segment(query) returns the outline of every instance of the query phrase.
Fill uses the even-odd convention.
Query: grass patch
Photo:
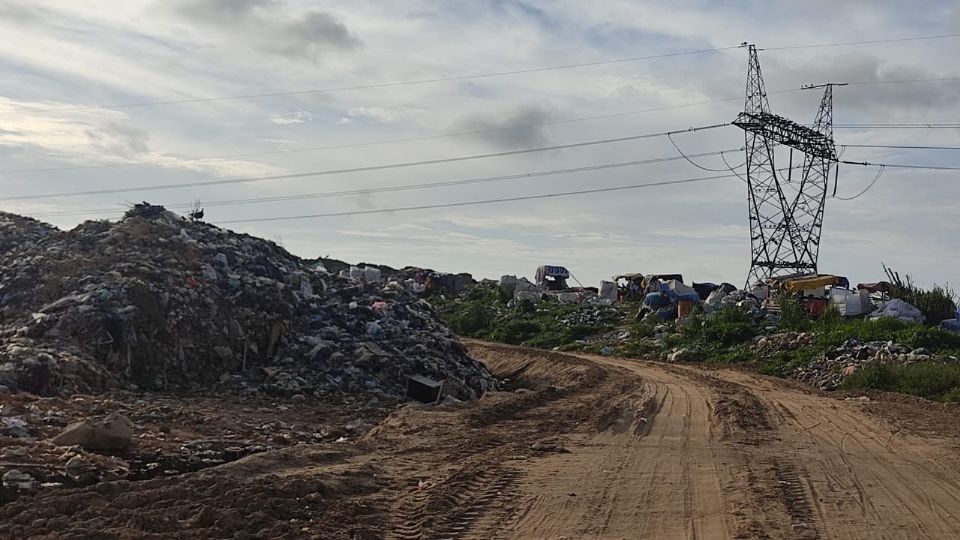
[[[889,365],[877,363],[869,364],[846,378],[842,386],[846,389],[870,389],[909,394],[937,401],[960,401],[960,365],[931,362],[922,362],[908,365]]]

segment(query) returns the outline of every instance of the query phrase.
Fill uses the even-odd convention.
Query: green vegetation
[[[687,348],[708,363],[747,365],[766,375],[789,377],[800,367],[820,358],[828,351],[839,348],[852,338],[861,342],[891,341],[911,349],[924,348],[939,356],[960,356],[960,335],[935,327],[887,318],[878,320],[846,319],[832,308],[817,319],[811,319],[797,300],[785,299],[781,302],[781,316],[774,329],[756,321],[750,313],[739,307],[728,305],[709,315],[697,311],[684,321],[635,320],[638,303],[621,303],[610,307],[563,304],[553,301],[512,303],[502,296],[497,286],[478,286],[460,298],[435,297],[431,299],[443,318],[458,335],[513,344],[599,354],[613,349],[616,355],[638,358],[658,357],[678,348]],[[960,365],[930,362],[897,366],[874,363],[846,379],[847,388],[868,388],[906,393],[943,401],[960,401]],[[928,291],[919,291],[907,278],[899,292],[914,295],[906,301],[924,303],[928,310],[953,308],[952,290],[936,287]],[[794,341],[793,348],[761,347],[756,344],[757,337],[784,332],[803,332],[812,334],[814,338]],[[625,331],[630,335],[625,341],[608,337],[614,330]]]
[[[899,273],[892,270],[884,265],[884,269],[894,287],[890,294],[891,298],[899,298],[917,307],[923,314],[927,323],[931,325],[938,325],[942,320],[955,318],[957,311],[956,294],[949,286],[934,285],[930,290],[923,289],[914,284],[911,276],[906,273],[902,279]]]
[[[960,365],[931,362],[922,362],[908,365],[889,365],[877,363],[870,364],[845,379],[843,387],[847,389],[870,389],[904,393],[940,401],[960,401]]]
[[[546,348],[560,347],[566,350],[577,348],[578,341],[612,330],[616,322],[622,318],[620,313],[612,307],[563,304],[553,301],[545,301],[535,304],[526,299],[510,307],[496,287],[474,287],[465,297],[446,300],[440,297],[431,299],[445,321],[458,335],[512,344]],[[580,323],[578,315],[584,309],[592,311],[599,310],[599,320],[591,316],[589,324]]]

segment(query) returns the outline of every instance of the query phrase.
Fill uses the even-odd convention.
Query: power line
[[[839,42],[788,46],[774,47],[767,47],[758,50],[767,51],[771,51],[797,49],[816,48],[844,46],[873,44],[888,43],[911,41],[930,40],[946,38],[960,37],[960,34],[943,34],[939,35],[919,36],[911,37],[895,38],[872,40]]]
[[[851,85],[873,85],[896,84],[914,83],[937,82],[955,81],[960,80],[960,77],[943,77],[941,78],[928,78],[912,79],[890,80],[868,81],[852,81],[845,84]]]
[[[894,123],[872,124],[842,123],[844,124],[833,124],[834,129],[960,129],[960,123],[902,123],[898,124]]]
[[[437,182],[411,184],[326,192],[212,201],[200,201],[204,207],[227,206],[323,198],[330,198],[355,195],[403,191],[478,184],[503,181],[600,170],[681,160],[679,156],[664,157],[613,163],[606,163],[573,168],[542,171]],[[77,210],[32,214],[33,217],[42,217],[76,215],[99,214],[116,212],[118,208],[102,208],[98,209]],[[707,152],[690,155],[694,157],[713,156],[743,150],[741,149],[727,149],[729,150]],[[165,205],[169,209],[182,208],[192,208],[196,203]]]
[[[36,110],[55,112],[75,112],[95,110],[110,110],[145,107],[203,103],[305,95],[355,90],[375,89],[401,86],[426,84],[534,73],[571,69],[594,66],[637,62],[647,60],[680,56],[703,54],[735,49],[739,46],[682,51],[652,55],[533,68],[504,71],[410,80],[331,87],[326,88],[241,95],[198,98],[188,98],[176,100],[158,101],[59,109],[55,108],[41,108]]]
[[[180,158],[180,162],[199,162],[203,161],[310,152],[383,145],[498,132],[509,131],[594,120],[615,118],[653,112],[742,100],[742,97],[730,97],[699,102],[597,115],[549,121],[513,126],[475,130],[443,133],[421,136],[342,144],[245,153],[229,154],[195,158]],[[119,163],[0,170],[0,174],[11,175],[61,171],[114,168],[153,165],[164,166],[156,161],[132,161]],[[834,129],[915,129],[960,128],[960,124],[919,123],[899,124],[835,124]],[[800,89],[786,89],[767,93],[774,94],[797,92]]]
[[[175,184],[157,184],[144,186],[51,193],[36,195],[19,195],[3,197],[0,200],[20,200],[138,192],[143,191],[166,190],[215,185],[224,185],[259,182],[339,174],[343,174],[420,166],[516,155],[630,141],[665,136],[672,134],[708,130],[727,126],[730,124],[724,123],[672,131],[597,140],[483,154],[385,164],[379,165],[265,176],[191,182]]]
[[[480,205],[529,200],[562,197],[637,189],[700,182],[725,178],[734,178],[733,174],[722,175],[638,184],[622,186],[543,194],[492,199],[470,201],[378,209],[289,216],[278,216],[221,221],[220,224],[229,224],[293,220],[373,214],[433,209]]]
[[[720,52],[740,48],[740,45],[716,48],[682,51],[652,55],[541,67],[495,72],[480,73],[421,79],[331,87],[327,88],[226,96],[188,98],[173,100],[152,101],[60,109],[53,107],[34,109],[39,111],[60,112],[74,112],[96,110],[111,110],[160,106],[244,100],[338,92],[342,91],[372,89],[486,78],[553,71],[595,66],[637,62],[645,60]],[[761,49],[768,51],[860,45],[951,38],[960,36],[960,34],[943,34],[937,35],[857,41],[772,47]]]
[[[623,112],[556,120],[522,125],[435,134],[422,136],[343,144],[232,154],[195,158],[179,159],[183,162],[198,162],[211,160],[228,159],[307,152],[363,147],[455,137],[534,128],[562,124],[621,117],[653,112],[714,104],[724,102],[741,100],[741,97],[731,97],[692,103],[627,111]],[[0,174],[14,174],[122,167],[152,165],[163,165],[154,161],[130,161],[132,162],[20,169],[0,170]]]
[[[952,146],[931,146],[909,145],[877,145],[855,144],[845,144],[840,146],[852,148],[873,148],[896,149],[908,149],[931,150],[960,150],[960,147]]]
[[[714,169],[703,166],[693,161],[691,158],[697,156],[688,156],[684,153],[673,139],[671,135],[667,135],[668,139],[673,146],[683,159],[695,167],[708,172],[728,172],[736,172],[732,169],[728,165],[726,169]],[[736,167],[738,168],[743,166],[743,165]]]
[[[935,166],[921,165],[899,164],[887,164],[866,162],[866,161],[861,162],[842,160],[838,163],[863,166],[874,166],[888,168],[918,169],[937,170],[947,170],[951,171],[960,170],[960,166]]]

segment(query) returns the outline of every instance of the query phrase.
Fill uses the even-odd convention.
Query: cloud
[[[270,116],[269,121],[276,125],[284,125],[301,124],[311,122],[314,120],[314,115],[309,111],[298,109],[298,110],[285,114],[275,114]]]
[[[86,133],[90,140],[91,145],[98,150],[108,154],[125,157],[135,157],[149,152],[148,142],[150,137],[146,130],[117,122],[109,122],[96,128],[88,129]]]
[[[296,13],[285,0],[187,0],[175,5],[174,13],[189,21],[220,33],[233,43],[246,43],[263,52],[288,58],[315,60],[332,51],[349,51],[359,48],[363,43],[332,13],[315,10]]]
[[[6,1],[0,1],[0,19],[8,23],[12,22],[18,24],[27,24],[39,22],[44,19],[36,9],[15,3],[8,0]]]
[[[473,113],[462,117],[455,122],[452,131],[475,132],[478,139],[495,148],[508,148],[512,149],[544,145],[547,141],[548,137],[542,124],[554,117],[552,111],[539,105],[527,104],[497,113]]]
[[[366,121],[374,123],[391,123],[411,118],[425,112],[424,109],[404,107],[364,106],[349,109],[345,115],[340,119],[340,124],[348,124],[354,121]]]

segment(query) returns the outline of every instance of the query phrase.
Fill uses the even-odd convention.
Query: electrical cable
[[[831,127],[835,129],[960,129],[960,123],[914,123],[894,124],[890,123],[886,124],[863,124],[845,123],[843,124],[835,124]]]
[[[915,169],[938,170],[953,171],[960,170],[960,166],[933,166],[919,165],[897,164],[886,164],[867,162],[865,161],[861,162],[842,160],[838,162],[851,165],[874,166],[892,168]]]
[[[502,181],[609,169],[673,161],[682,159],[676,155],[624,162],[598,164],[573,168],[561,169],[447,181],[366,188],[349,190],[238,199],[164,205],[167,209],[189,209],[199,203],[206,207],[227,206],[323,198],[331,198],[344,196],[403,191],[478,184]],[[64,211],[32,214],[32,217],[42,217],[97,214],[116,212],[118,208],[92,209]],[[707,152],[693,155],[693,157],[700,157],[716,155],[738,150],[737,149]]]
[[[893,38],[873,40],[840,42],[817,44],[771,47],[762,48],[757,50],[768,51],[829,47],[874,44],[927,40],[960,37],[960,34],[954,34],[947,34],[898,38]]]
[[[876,175],[872,181],[862,191],[851,197],[840,197],[835,194],[831,197],[843,201],[849,201],[854,200],[865,194],[867,192],[878,182],[886,166],[881,165]]]
[[[590,194],[630,190],[671,185],[686,184],[726,178],[734,178],[732,174],[713,176],[621,186],[523,196],[449,203],[444,203],[382,209],[362,210],[288,216],[278,216],[220,221],[219,224],[229,224],[280,221],[376,214],[431,209],[458,207],[540,199],[563,197]]]
[[[730,101],[741,100],[743,97],[735,97],[661,107],[642,109],[608,114],[556,120],[530,124],[466,131],[442,133],[422,136],[333,145],[244,153],[180,159],[181,162],[198,162],[211,160],[228,159],[320,151],[381,145],[474,135],[533,128],[602,119],[614,118],[681,108],[707,105]],[[45,172],[153,165],[163,165],[154,161],[131,161],[129,162],[100,164],[0,170],[0,174],[6,175]],[[58,157],[53,154],[39,157]]]
[[[19,195],[0,197],[0,200],[20,200],[125,193],[144,191],[166,190],[215,185],[226,185],[290,179],[339,174],[343,174],[420,166],[517,155],[546,151],[550,151],[637,140],[665,136],[676,133],[693,132],[724,127],[731,124],[725,123],[707,126],[693,127],[681,130],[588,141],[541,147],[456,157],[394,163],[378,165],[265,176],[191,182],[175,184],[157,184],[144,186],[52,193],[33,195]]]
[[[721,154],[721,158],[726,166],[727,166],[728,170],[738,177],[742,182],[749,185],[748,180],[744,177],[732,167],[730,165],[723,154]],[[744,161],[744,164],[736,168],[739,168],[747,164]]]
[[[670,142],[680,155],[680,156],[692,165],[702,170],[710,172],[727,172],[727,169],[714,169],[703,166],[695,162],[686,155],[680,148],[673,139],[671,134],[666,136]]]
[[[841,147],[848,148],[873,148],[896,149],[908,149],[931,150],[960,150],[960,147],[952,146],[932,146],[910,145],[878,145],[856,144],[845,144]]]
[[[556,120],[530,124],[478,130],[442,133],[422,136],[343,144],[222,155],[194,158],[181,158],[180,162],[199,162],[211,160],[229,159],[333,150],[429,140],[541,127],[561,124],[622,117],[646,113],[742,100],[742,97],[729,97],[706,101],[598,115]],[[130,162],[98,164],[0,170],[0,174],[13,175],[48,172],[144,166],[164,166],[154,161],[128,161]],[[834,129],[867,129],[960,128],[960,124],[915,124],[834,124]],[[779,94],[797,92],[801,89],[788,89],[769,92],[767,94]],[[57,154],[38,157],[58,158]]]

